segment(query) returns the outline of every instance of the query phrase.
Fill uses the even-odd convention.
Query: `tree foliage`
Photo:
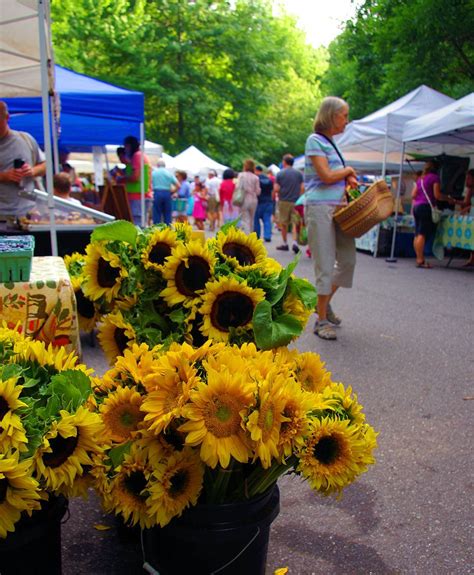
[[[347,22],[344,32],[332,42],[329,48],[329,67],[323,79],[322,87],[324,92],[340,95],[351,103],[351,115],[356,118],[367,114],[405,94],[421,84],[425,84],[454,98],[458,98],[472,91],[474,87],[474,43],[471,36],[474,26],[474,4],[471,0],[373,0],[366,0],[359,8],[353,21]]]
[[[145,93],[147,137],[163,144],[171,155],[192,144],[224,163],[239,167],[242,158],[250,156],[267,163],[277,160],[284,152],[301,153],[320,97],[319,80],[326,66],[326,53],[307,45],[293,18],[286,16],[273,17],[270,0],[196,0],[192,3],[187,0],[52,0],[53,36],[57,62],[80,72]]]

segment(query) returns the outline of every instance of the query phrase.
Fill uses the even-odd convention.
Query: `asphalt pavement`
[[[400,259],[394,264],[358,252],[354,287],[350,290],[339,290],[333,301],[333,307],[344,323],[337,329],[338,341],[322,341],[312,333],[313,319],[295,345],[301,351],[315,351],[321,355],[335,379],[353,387],[365,409],[367,420],[380,432],[376,465],[345,490],[342,499],[320,497],[297,477],[280,479],[281,511],[272,526],[267,565],[268,575],[279,567],[289,567],[289,575],[330,575],[363,574],[464,575],[474,572],[474,557],[472,548],[473,486],[472,430],[474,403],[474,270],[461,270],[462,259],[435,263],[432,270],[416,269],[413,259]],[[124,535],[115,527],[114,520],[101,512],[97,499],[93,496],[86,502],[79,500],[71,502],[71,517],[62,530],[64,575],[135,574],[143,573],[140,541],[137,532]],[[99,347],[90,347],[88,338],[83,338],[84,361],[101,374],[107,367]],[[280,239],[275,237],[267,246],[270,255],[286,266],[294,254],[275,251]],[[313,280],[312,261],[303,254],[296,271],[297,275]],[[96,530],[95,525],[109,525],[109,530]]]

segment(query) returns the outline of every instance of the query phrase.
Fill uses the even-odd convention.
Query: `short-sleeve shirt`
[[[27,133],[10,130],[8,134],[0,140],[0,172],[4,172],[14,168],[14,159],[22,159],[32,167],[44,161],[44,156],[34,138]],[[31,192],[34,188],[34,178],[24,178],[19,184],[14,182],[0,182],[0,216],[20,216],[25,215],[27,211],[35,207],[36,203],[26,198],[19,196],[20,189]]]
[[[295,202],[299,197],[301,193],[301,185],[303,182],[303,176],[299,171],[291,167],[283,169],[276,175],[276,182],[280,185],[279,198],[280,201]]]
[[[171,186],[174,184],[178,184],[176,177],[164,167],[160,167],[158,168],[154,168],[152,172],[152,184],[153,190],[167,191],[171,191]]]
[[[205,186],[207,189],[208,193],[208,197],[211,197],[216,199],[219,200],[219,196],[220,180],[216,177],[212,177],[214,178],[208,178],[205,182]]]
[[[417,189],[416,194],[413,200],[413,206],[429,203],[424,193],[421,185],[421,181],[423,181],[423,185],[426,192],[432,204],[435,205],[436,201],[434,193],[434,186],[436,183],[440,184],[440,179],[438,175],[433,173],[429,173],[424,176],[417,179]]]
[[[338,170],[344,168],[344,164],[333,145],[321,135],[314,133],[307,138],[305,149],[305,167],[304,171],[305,193],[305,205],[320,204],[336,205],[340,204],[344,196],[345,190],[345,181],[344,179],[332,184],[327,184],[322,181],[318,175],[312,163],[311,156],[327,158],[329,170]]]

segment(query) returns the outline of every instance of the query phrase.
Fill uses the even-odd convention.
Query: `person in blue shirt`
[[[346,165],[341,153],[333,140],[334,136],[343,132],[348,122],[349,106],[344,100],[334,97],[328,97],[323,99],[315,119],[314,130],[307,139],[305,149],[305,171],[304,175],[305,193],[305,217],[308,234],[308,242],[314,261],[316,284],[318,295],[317,309],[318,319],[314,327],[314,333],[324,340],[336,340],[337,336],[333,326],[341,323],[340,319],[333,311],[330,305],[331,299],[339,287],[352,287],[356,255],[354,239],[344,234],[332,217],[337,208],[347,202],[345,195],[346,186],[353,188],[358,186],[356,171],[351,167]]]
[[[255,213],[254,224],[254,229],[259,239],[261,236],[261,221],[263,224],[263,235],[265,242],[271,242],[272,232],[273,198],[272,200],[273,190],[273,181],[268,176],[264,174],[262,166],[258,165],[255,169],[255,173],[258,177],[260,181],[261,194],[258,197],[257,209]]]
[[[172,219],[172,194],[179,184],[178,180],[170,171],[166,169],[166,163],[162,160],[158,160],[156,168],[153,169],[152,174],[153,200],[153,223],[155,224],[163,222],[169,225]]]

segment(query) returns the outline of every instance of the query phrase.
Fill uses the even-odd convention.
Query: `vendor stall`
[[[0,317],[7,322],[8,327],[13,327],[19,322],[24,333],[32,338],[54,346],[64,346],[68,352],[74,351],[79,354],[81,350],[75,294],[62,257],[34,257],[29,281],[0,283]]]
[[[433,253],[437,259],[442,260],[444,256],[445,249],[451,249],[455,248],[470,251],[474,251],[474,215],[459,215],[453,214],[451,215],[443,215],[439,224],[437,230],[433,245]]]

